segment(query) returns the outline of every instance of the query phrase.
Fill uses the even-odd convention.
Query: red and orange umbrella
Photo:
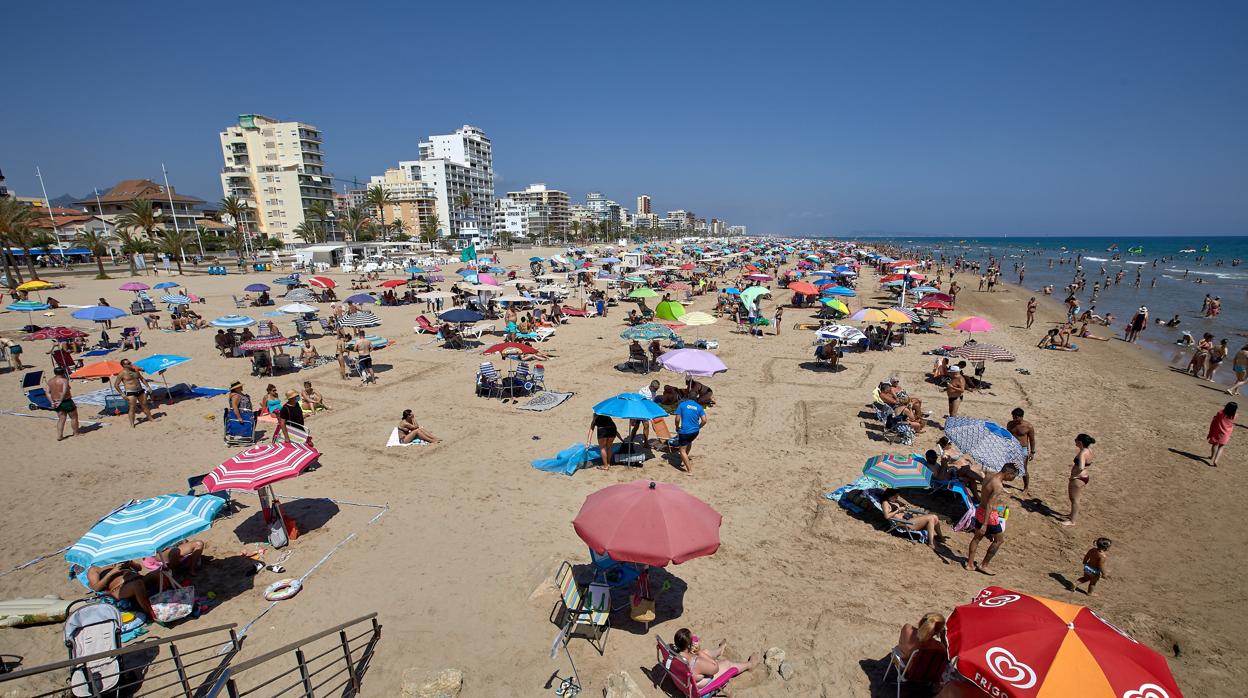
[[[307,283],[311,286],[326,289],[332,289],[336,287],[336,282],[327,277],[319,276],[314,276],[307,279]]]
[[[1041,698],[1064,696],[1087,698],[1182,698],[1182,693],[1162,656],[1102,619],[1088,608],[997,587],[989,587],[981,591],[972,603],[954,609],[947,623],[948,651],[956,671],[989,695],[1016,698]]]
[[[947,301],[935,300],[924,300],[913,306],[920,309],[944,311],[950,311],[954,309],[952,305]]]
[[[88,364],[71,373],[70,377],[75,379],[92,378],[107,378],[120,374],[123,369],[119,361],[102,360]]]
[[[298,475],[319,458],[319,451],[305,444],[297,443],[274,443],[257,445],[242,451],[212,470],[204,479],[204,485],[209,492],[231,489],[247,489],[254,490],[275,482]]]
[[[88,337],[87,333],[81,331],[76,329],[65,327],[52,327],[42,329],[22,337],[22,341],[59,340],[64,340],[83,337]]]
[[[811,283],[801,281],[788,284],[788,290],[797,293],[805,295],[819,295],[819,289]]]
[[[719,548],[721,515],[704,502],[689,494],[676,485],[640,480],[607,487],[588,496],[573,523],[578,535],[598,554],[606,553],[615,560],[661,566],[671,563],[680,564],[694,558],[713,554]]]

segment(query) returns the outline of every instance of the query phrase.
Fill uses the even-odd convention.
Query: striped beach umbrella
[[[50,308],[49,304],[43,302],[31,300],[20,300],[6,306],[6,310],[17,312],[34,312],[46,310]]]
[[[370,311],[359,311],[345,316],[339,321],[339,325],[343,327],[363,327],[376,326],[381,324],[380,318],[374,313]]]
[[[646,323],[628,328],[621,332],[620,337],[625,340],[650,341],[655,339],[674,340],[677,336],[674,331],[660,324],[654,323]]]
[[[816,335],[819,340],[831,340],[855,343],[866,339],[865,334],[856,328],[844,325],[832,325],[817,330]]]
[[[119,290],[136,292],[148,290],[151,288],[147,284],[137,281],[129,281],[119,286]]]
[[[66,552],[66,561],[83,567],[98,566],[150,556],[209,528],[215,516],[225,501],[218,497],[199,497],[169,494],[134,502],[112,513],[97,523]]]
[[[366,334],[365,339],[369,341],[371,348],[375,350],[384,348],[389,345],[389,340],[381,336]],[[357,340],[353,339],[347,343],[348,349],[354,349]]]
[[[948,356],[973,362],[1004,361],[1016,361],[1016,356],[1008,350],[997,345],[979,342],[970,342],[948,352]]]
[[[906,317],[911,322],[920,322],[921,320],[917,314],[912,309],[899,307],[893,307],[886,309],[889,312],[897,313]]]
[[[241,328],[255,325],[257,321],[249,316],[231,314],[214,319],[209,323],[215,327],[228,329],[231,328]]]
[[[961,416],[951,416],[946,419],[944,426],[945,433],[958,449],[976,460],[986,469],[999,472],[1006,463],[1014,463],[1019,467],[1020,475],[1024,470],[1024,453],[1021,444],[1014,435],[998,424],[985,420]]]
[[[864,465],[862,473],[891,488],[925,488],[930,486],[931,474],[923,459],[914,454],[907,455],[880,455],[870,458]]]
[[[314,276],[307,279],[307,283],[311,286],[324,289],[330,289],[335,288],[337,284],[331,278],[320,276]]]
[[[271,349],[277,347],[286,345],[290,340],[277,333],[264,335],[258,336],[240,345],[241,350],[247,351]]]
[[[320,452],[316,449],[303,443],[274,443],[257,445],[242,451],[212,470],[204,479],[204,484],[209,493],[230,489],[242,489],[255,490],[272,483],[298,475],[319,458]]]
[[[291,314],[300,314],[313,313],[317,312],[318,308],[303,303],[295,302],[283,306],[277,309],[282,313]]]
[[[192,302],[191,298],[185,295],[164,295],[160,297],[162,302],[173,305],[188,305]]]
[[[283,295],[283,298],[293,303],[303,303],[314,302],[316,299],[313,293],[309,290],[305,288],[296,288]]]

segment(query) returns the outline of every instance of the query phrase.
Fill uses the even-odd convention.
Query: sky
[[[322,128],[328,169],[338,178],[365,180],[401,160],[417,158],[420,139],[473,123],[493,140],[499,194],[541,181],[583,201],[586,191],[600,191],[632,210],[637,194],[650,194],[657,212],[680,209],[748,226],[751,233],[812,234],[1083,235],[1248,234],[1248,2],[842,3],[524,3],[331,3],[312,0],[298,3],[16,3],[4,12],[6,95],[0,108],[0,165],[13,191],[38,196],[37,166],[52,198],[143,176],[159,181],[163,162],[176,189],[214,201],[221,197],[219,132],[244,112],[302,121]]]

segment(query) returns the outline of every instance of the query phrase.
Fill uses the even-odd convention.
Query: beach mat
[[[550,410],[561,404],[575,394],[572,392],[562,392],[540,391],[530,398],[526,403],[516,406],[520,410],[542,412]]]
[[[101,408],[105,408],[107,398],[111,397],[116,398],[122,398],[121,394],[110,388],[93,391],[89,393],[73,395],[73,399],[76,404],[97,406]]]
[[[394,447],[406,447],[414,445],[423,445],[427,443],[419,439],[408,443],[402,443],[400,440],[399,429],[394,427],[386,445],[387,448]]]
[[[190,390],[191,394],[197,397],[212,397],[226,394],[230,391],[226,389],[200,386],[196,386]]]
[[[99,349],[91,350],[81,355],[84,357],[93,357],[106,355],[117,350],[112,348],[106,349]]]
[[[536,469],[548,472],[558,473],[570,476],[583,466],[592,468],[592,464],[600,462],[601,452],[600,446],[581,443],[571,446],[561,451],[552,458],[534,460],[531,465]],[[613,457],[621,450],[622,444],[617,443],[612,446]]]

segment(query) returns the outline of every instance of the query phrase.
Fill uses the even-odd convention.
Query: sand
[[[961,340],[955,332],[918,336],[903,350],[846,355],[842,372],[809,369],[811,333],[791,329],[808,311],[787,310],[781,335],[758,339],[732,333],[729,323],[689,329],[684,336],[715,338],[730,372],[708,380],[719,401],[695,450],[696,474],[685,476],[660,456],[635,469],[583,470],[571,478],[539,472],[529,464],[585,438],[592,404],[617,392],[637,390],[650,378],[614,370],[626,357],[620,310],[605,319],[574,319],[544,346],[558,355],[545,363],[549,388],[577,394],[552,412],[531,413],[472,394],[479,352],[442,350],[410,330],[419,307],[377,308],[391,346],[377,353],[378,384],[340,381],[335,364],[272,379],[282,391],[312,379],[335,410],[308,419],[322,454],[320,469],[278,486],[279,494],[389,505],[390,510],[372,525],[376,509],[313,500],[291,506],[308,532],[291,546],[290,573],[301,574],[350,533],[358,534],[310,576],[303,594],[271,611],[247,636],[245,658],[374,610],[380,614],[384,635],[364,684],[366,695],[397,695],[404,669],[462,668],[467,696],[543,695],[552,672],[569,673],[566,658],[547,655],[557,629],[547,620],[556,597],[550,581],[560,561],[585,562],[588,553],[570,525],[585,496],[607,485],[646,477],[679,484],[723,513],[722,547],[715,555],[668,568],[657,621],[649,630],[625,622],[611,632],[604,657],[579,639],[570,644],[587,691],[597,694],[611,671],[626,670],[650,695],[655,635],[668,639],[684,625],[708,639],[728,638],[734,659],[775,645],[785,649],[796,670],[789,682],[760,669],[734,681],[737,695],[866,696],[903,624],[930,610],[947,613],[989,583],[1085,604],[1165,655],[1188,696],[1236,695],[1248,676],[1242,633],[1245,560],[1233,497],[1246,486],[1244,449],[1237,435],[1216,470],[1186,453],[1206,455],[1205,430],[1227,395],[1168,369],[1153,353],[1118,341],[1083,341],[1077,354],[1034,349],[1045,322],[1062,317],[1056,303],[1045,303],[1033,331],[1022,330],[1024,292],[1009,287],[996,293],[963,292],[958,312],[984,315],[998,326],[986,339],[1013,349],[1020,360],[987,368],[992,391],[967,396],[961,413],[1005,422],[1013,407],[1024,407],[1040,438],[1029,502],[1012,489],[1009,538],[990,578],[961,568],[969,534],[952,534],[950,560],[854,518],[821,495],[853,480],[870,455],[908,450],[877,441],[864,416],[873,383],[894,374],[941,417],[944,397],[922,377],[933,361],[921,351]],[[70,544],[98,517],[126,499],[186,490],[186,478],[207,471],[236,452],[221,441],[223,397],[160,406],[157,421],[130,429],[124,416],[104,418],[108,426],[57,444],[54,422],[0,415],[0,442],[6,447],[0,571]],[[224,602],[175,631],[250,620],[266,606],[260,592],[276,575],[243,578],[238,552],[258,532],[255,496],[237,493],[244,509],[203,534],[214,560],[198,588],[219,591]],[[144,332],[145,352],[191,355],[195,360],[170,372],[173,380],[223,387],[238,377],[258,401],[268,380],[249,377],[246,360],[218,358],[209,332]],[[1078,432],[1095,435],[1097,459],[1078,528],[1062,528],[1042,510],[1067,511],[1066,479]],[[59,557],[0,578],[0,598],[80,593]],[[235,311],[229,295],[278,273],[210,277],[190,271],[179,280],[208,301],[197,308],[208,319]],[[26,666],[64,658],[59,625],[1,631],[3,652],[24,655]],[[1060,580],[1077,578],[1082,554],[1099,535],[1114,539],[1111,574],[1092,598],[1066,591]],[[56,296],[68,303],[128,302],[123,271],[107,282],[76,274]],[[444,442],[402,449],[383,447],[405,407]],[[18,374],[0,374],[0,406],[23,411]],[[50,366],[38,343],[26,343],[26,361]],[[930,448],[940,433],[933,424],[916,442],[915,450]],[[873,297],[868,273],[853,308]],[[0,315],[4,330],[24,324],[25,316]],[[40,322],[74,324],[65,309]],[[526,251],[504,256],[504,262],[524,266]],[[714,299],[703,297],[692,308],[709,311]],[[75,383],[79,394],[99,385]]]

